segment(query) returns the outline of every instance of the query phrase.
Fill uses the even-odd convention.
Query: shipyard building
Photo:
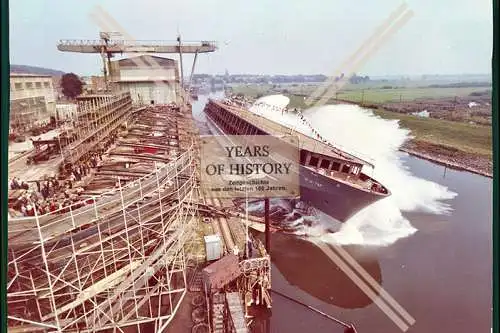
[[[178,102],[177,97],[180,91],[179,71],[176,60],[154,56],[143,55],[135,57],[117,60],[111,63],[112,73],[111,80],[114,84],[118,85],[121,90],[129,91],[135,105],[156,104],[167,104],[173,102]]]
[[[56,104],[56,93],[54,89],[52,77],[47,75],[21,74],[17,73],[10,73],[10,130],[25,130],[49,121],[51,116],[55,116]]]

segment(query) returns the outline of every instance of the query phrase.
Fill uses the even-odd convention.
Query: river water
[[[415,178],[422,182],[433,183],[434,187],[421,187],[430,191],[440,185],[455,196],[447,201],[451,209],[448,214],[437,214],[420,209],[408,209],[402,213],[405,221],[410,221],[413,232],[399,233],[397,239],[389,237],[390,242],[342,245],[342,249],[347,251],[415,321],[412,325],[406,321],[408,332],[489,332],[491,327],[492,261],[491,225],[492,221],[492,179],[462,171],[446,170],[442,166],[397,152],[398,162]],[[370,298],[323,252],[308,240],[294,235],[275,233],[272,237],[271,253],[273,264],[272,277],[273,289],[299,300],[345,322],[353,323],[359,332],[401,332],[400,328],[381,309],[380,304],[386,304],[381,297],[377,302]],[[272,314],[266,332],[342,332],[340,325],[302,306],[274,294]],[[193,116],[200,122],[205,121],[202,109],[208,99],[201,95],[199,101],[193,104]],[[402,190],[416,184],[401,185]],[[408,196],[413,191],[408,188]],[[388,234],[394,230],[385,230]]]

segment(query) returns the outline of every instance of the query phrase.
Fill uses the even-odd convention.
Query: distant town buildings
[[[180,92],[180,83],[178,66],[176,60],[155,56],[143,55],[135,57],[118,60],[112,62],[112,71],[111,82],[118,85],[121,90],[125,90],[130,92],[133,101],[135,105],[155,104],[167,104],[173,102],[177,102],[177,93]]]
[[[42,124],[50,121],[50,116],[55,116],[56,106],[56,92],[53,85],[53,80],[51,76],[45,75],[10,73],[10,130],[25,130]]]

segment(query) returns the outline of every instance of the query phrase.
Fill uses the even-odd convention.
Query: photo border
[[[0,242],[1,246],[0,253],[0,302],[0,332],[7,332],[7,301],[6,297],[7,275],[7,241],[8,237],[7,233],[8,229],[7,211],[8,201],[8,148],[9,120],[10,106],[9,108],[10,85],[9,44],[9,5],[8,0],[0,0],[0,13],[1,17],[0,22],[1,27],[0,30],[1,54],[0,61],[1,85],[2,95],[1,93],[0,120],[0,201],[1,213]]]

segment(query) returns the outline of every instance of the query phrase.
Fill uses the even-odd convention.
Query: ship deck
[[[291,135],[297,136],[299,140],[299,148],[327,156],[346,160],[363,165],[368,165],[373,167],[373,164],[350,154],[341,151],[325,143],[307,136],[300,132],[292,129],[259,115],[246,110],[238,106],[228,105],[221,102],[212,100],[212,102],[232,113],[236,116],[254,125],[270,135],[276,136]]]

